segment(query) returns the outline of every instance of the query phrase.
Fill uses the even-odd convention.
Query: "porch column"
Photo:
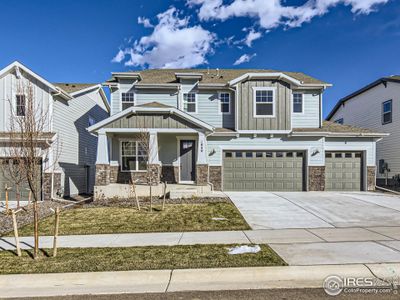
[[[109,164],[108,144],[107,136],[105,132],[100,132],[99,131],[98,136],[97,155],[96,164]]]
[[[149,157],[149,164],[160,164],[158,152],[158,141],[157,132],[153,131],[150,131],[149,134]]]
[[[110,184],[110,169],[108,149],[108,142],[106,133],[103,131],[99,131],[98,136],[97,153],[96,166],[96,170],[95,185],[98,186],[104,186]]]
[[[199,185],[207,185],[208,181],[208,172],[207,151],[207,144],[206,137],[204,132],[198,132],[197,154],[196,169],[196,184]]]
[[[150,169],[154,176],[152,176],[153,180],[155,180],[156,181],[152,183],[156,183],[160,182],[161,169],[158,152],[159,151],[158,146],[158,139],[157,132],[155,131],[150,131],[149,134],[149,158],[148,156],[149,161],[148,162]]]

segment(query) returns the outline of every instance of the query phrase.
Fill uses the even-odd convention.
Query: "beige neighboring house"
[[[327,120],[336,122],[341,124],[345,124],[367,128],[373,131],[383,132],[389,134],[377,143],[376,152],[376,163],[378,167],[377,174],[377,180],[378,184],[384,184],[387,175],[390,184],[394,175],[400,175],[400,76],[390,76],[381,78],[365,86],[340,100],[329,114]]]
[[[225,191],[322,191],[329,190],[348,191],[373,190],[375,186],[375,144],[383,135],[377,131],[325,122],[322,117],[323,93],[330,84],[299,72],[253,69],[224,69],[220,70],[188,69],[153,69],[134,72],[112,73],[112,77],[103,84],[111,90],[111,116],[87,129],[98,136],[95,195],[107,197],[126,197],[129,191],[128,184],[131,179],[143,180],[148,163],[159,180],[195,189]],[[151,149],[149,159],[142,155],[138,134],[144,129],[149,133]]]
[[[52,179],[43,181],[49,184],[44,189],[42,199],[49,199],[53,196],[61,197],[93,192],[95,176],[95,168],[97,137],[87,131],[88,127],[107,118],[110,110],[107,98],[100,84],[64,83],[52,83],[17,61],[0,70],[0,161],[5,161],[9,152],[6,143],[9,136],[10,104],[21,118],[24,118],[25,95],[21,94],[17,87],[20,83],[26,86],[28,82],[32,84],[35,101],[44,107],[43,111],[48,112],[49,125],[46,131],[44,143],[49,146],[52,154],[58,156],[58,164],[52,168],[45,167],[45,161],[42,165],[43,179],[48,175]],[[13,186],[13,184],[4,172],[0,172],[0,187]],[[0,188],[0,198],[4,200],[4,189]],[[53,142],[58,139],[57,151]],[[15,196],[11,191],[11,198]]]

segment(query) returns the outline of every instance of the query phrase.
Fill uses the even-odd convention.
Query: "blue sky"
[[[90,0],[70,1],[56,0],[14,1],[0,0],[0,24],[3,29],[0,45],[0,69],[17,59],[50,81],[55,82],[101,82],[107,79],[111,72],[157,67],[263,68],[302,72],[334,84],[324,95],[324,115],[328,113],[337,100],[358,88],[382,76],[400,74],[400,0],[318,0],[302,1],[288,0],[284,1],[274,0],[186,0],[178,1],[154,0],[148,1],[134,0]]]

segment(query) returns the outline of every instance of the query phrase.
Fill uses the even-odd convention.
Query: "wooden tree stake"
[[[54,231],[53,248],[53,257],[56,257],[57,255],[57,242],[59,227],[59,221],[60,209],[58,206],[55,210],[55,218]]]
[[[13,210],[11,210],[13,223],[14,233],[16,248],[18,257],[21,257],[22,255],[20,247],[18,232],[18,229],[16,217],[16,212]]]
[[[167,184],[165,181],[164,184],[164,189],[163,198],[162,209],[163,211],[165,207],[166,195]]]

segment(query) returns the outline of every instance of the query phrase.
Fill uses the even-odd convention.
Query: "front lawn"
[[[261,251],[255,254],[247,254],[229,255],[227,249],[236,245],[194,245],[190,246],[168,246],[146,247],[114,248],[59,248],[57,257],[45,257],[45,254],[51,254],[51,250],[45,250],[39,259],[33,260],[30,256],[31,252],[24,251],[22,257],[18,257],[13,253],[9,251],[0,251],[0,274],[41,273],[86,272],[115,271],[138,270],[173,269],[204,268],[246,267],[267,266],[283,266],[287,264],[267,245],[261,245]]]
[[[181,204],[167,204],[164,211],[160,211],[160,206],[155,206],[156,211],[151,213],[147,212],[145,206],[141,212],[134,208],[124,207],[95,207],[77,208],[63,211],[60,218],[60,224],[59,235],[98,234],[121,233],[156,232],[208,231],[235,230],[246,230],[250,228],[237,209],[232,203],[226,202],[217,202],[215,203]],[[42,219],[39,225],[40,235],[52,235],[54,231],[54,216]],[[21,236],[29,236],[33,235],[33,229],[32,225],[28,225],[21,228],[19,232]]]

